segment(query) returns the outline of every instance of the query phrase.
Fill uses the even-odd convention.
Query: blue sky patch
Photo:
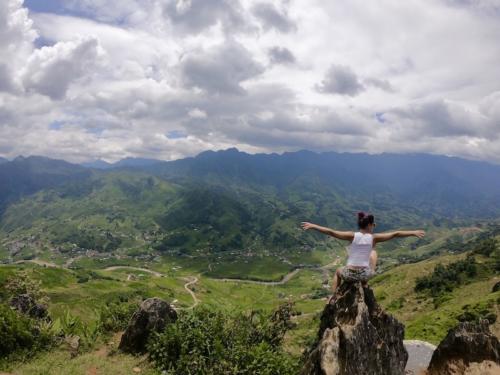
[[[167,134],[167,138],[171,139],[175,139],[186,138],[187,136],[187,134],[182,131],[178,130],[172,130],[174,131],[169,131]]]

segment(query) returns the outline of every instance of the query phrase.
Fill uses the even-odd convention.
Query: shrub
[[[29,356],[44,348],[48,347],[53,341],[53,336],[39,325],[44,323],[38,322],[14,311],[8,306],[0,303],[0,358],[6,359],[13,355],[24,356]],[[0,367],[4,367],[7,362],[3,363],[0,360]]]
[[[139,305],[138,301],[129,302],[121,301],[117,302],[111,302],[104,305],[101,309],[97,311],[100,332],[104,333],[115,332],[126,329],[127,326],[133,314],[137,309]]]
[[[7,298],[11,298],[17,296],[21,294],[27,294],[32,297],[35,301],[39,302],[46,303],[48,299],[44,292],[40,289],[41,281],[32,279],[26,270],[22,270],[17,272],[12,276],[8,278],[5,284],[5,289]]]
[[[483,240],[477,244],[473,252],[477,254],[480,254],[488,257],[492,255],[497,249],[498,245],[498,241],[494,238],[489,238],[485,240]]]
[[[428,292],[433,297],[438,297],[447,292],[451,292],[455,287],[463,283],[477,274],[477,264],[473,256],[469,256],[464,260],[457,261],[446,266],[440,264],[436,265],[431,275],[417,278],[416,283],[414,288],[416,292]]]
[[[189,311],[183,312],[175,323],[167,326],[164,332],[153,337],[149,344],[150,358],[159,369],[169,374],[201,374],[205,375],[234,374],[246,375],[261,374],[296,374],[298,370],[298,361],[283,350],[282,345],[284,335],[290,326],[291,305],[287,304],[281,307],[271,315],[260,312],[243,313],[228,315],[220,311],[202,307]]]

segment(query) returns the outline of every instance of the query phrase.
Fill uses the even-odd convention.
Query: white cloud
[[[12,157],[18,154],[38,154],[78,161],[99,158],[114,160],[127,156],[142,156],[169,159],[192,155],[205,149],[218,149],[235,146],[249,152],[264,152],[302,149],[377,152],[428,152],[460,156],[500,163],[500,44],[500,11],[493,0],[407,0],[381,0],[376,4],[360,0],[341,1],[255,0],[127,0],[116,5],[93,0],[59,2],[66,14],[28,12],[20,0],[4,0],[0,6],[0,156]],[[37,49],[37,36],[48,45]]]
[[[64,42],[58,42],[54,46],[44,47],[36,51],[30,56],[22,73],[24,88],[29,91],[32,90],[55,99],[62,99],[65,95],[70,83],[93,71],[98,62],[99,58],[103,53],[96,38],[90,37],[85,37],[74,41]]]

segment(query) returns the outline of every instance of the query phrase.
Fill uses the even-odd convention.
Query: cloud
[[[381,90],[389,92],[393,92],[395,90],[394,89],[390,82],[387,80],[375,78],[367,78],[363,80],[364,85],[368,86],[372,86]]]
[[[365,90],[365,88],[360,82],[357,76],[349,67],[341,65],[332,65],[327,72],[323,80],[317,86],[318,91],[324,93],[352,96],[356,96]]]
[[[269,57],[271,62],[277,64],[292,64],[296,62],[295,56],[293,54],[290,50],[284,47],[275,46],[275,47],[270,48],[268,51]]]
[[[167,0],[163,6],[163,11],[165,15],[172,23],[176,30],[187,33],[199,33],[205,29],[214,25],[220,22],[224,29],[233,31],[236,30],[245,30],[248,26],[243,11],[238,0]]]
[[[267,3],[258,3],[253,6],[252,11],[255,16],[260,20],[265,30],[266,29],[275,29],[281,32],[286,33],[291,32],[296,30],[296,25],[288,16],[285,11],[279,11],[273,4]]]
[[[500,73],[498,69],[500,28],[499,15],[487,0],[438,1],[426,0],[380,0],[376,7],[369,7],[364,0],[337,1],[243,0],[125,0],[116,5],[97,0],[43,2],[7,0],[0,3],[0,156],[37,154],[77,161],[101,158],[110,161],[129,156],[169,159],[190,156],[207,149],[239,148],[248,152],[278,152],[302,149],[362,152],[426,152],[460,156],[500,163]],[[29,13],[25,7],[37,4]]]
[[[23,82],[26,90],[32,90],[44,95],[46,95],[53,99],[62,99],[65,95],[71,82],[75,81],[91,71],[102,53],[97,39],[92,37],[86,37],[74,41],[66,42],[59,42],[52,46],[47,46],[35,51],[28,60],[23,73]]]
[[[254,60],[250,52],[237,42],[229,40],[221,45],[216,46],[207,51],[189,54],[181,63],[181,69],[183,82],[186,87],[203,89],[208,92],[239,95],[244,93],[245,91],[241,85],[242,82],[252,78],[261,74],[264,70],[263,66]]]

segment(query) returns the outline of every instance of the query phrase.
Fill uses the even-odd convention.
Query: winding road
[[[165,277],[167,276],[161,273],[150,269],[138,267],[128,266],[111,266],[104,269],[102,270],[105,271],[112,271],[122,269],[126,269],[145,272],[149,273],[157,277]]]
[[[284,276],[281,280],[277,281],[264,281],[244,279],[232,278],[215,278],[211,279],[224,282],[229,282],[248,283],[261,285],[276,286],[285,284],[289,281],[300,271],[304,269],[317,270],[321,270],[326,279],[328,276],[328,271],[338,265],[339,260],[330,263],[326,265],[319,267],[300,267],[293,270]]]
[[[189,307],[184,309],[192,309],[198,305],[200,301],[197,297],[193,290],[189,288],[191,286],[197,283],[198,282],[198,278],[194,276],[187,277],[188,281],[184,286],[185,290],[192,296],[194,303]]]
[[[276,286],[283,285],[287,283],[299,272],[304,269],[318,270],[322,271],[324,276],[328,277],[328,271],[338,264],[339,260],[337,259],[336,261],[320,267],[303,267],[297,268],[288,273],[279,281],[262,281],[245,279],[229,278],[213,278],[213,280],[224,282],[229,282],[255,284],[259,285]],[[193,304],[188,307],[178,309],[192,309],[200,303],[200,299],[196,295],[194,291],[190,288],[200,280],[195,276],[188,276],[184,279],[187,281],[184,285],[184,289],[190,294],[193,300]],[[165,274],[146,268],[130,266],[111,266],[101,270],[106,271],[112,271],[122,269],[126,269],[136,271],[140,271],[151,274],[156,277],[166,277]],[[37,259],[31,260],[24,260],[13,262],[17,264],[24,263],[33,263],[41,266],[66,269],[72,262],[66,262],[64,266],[49,262]]]

